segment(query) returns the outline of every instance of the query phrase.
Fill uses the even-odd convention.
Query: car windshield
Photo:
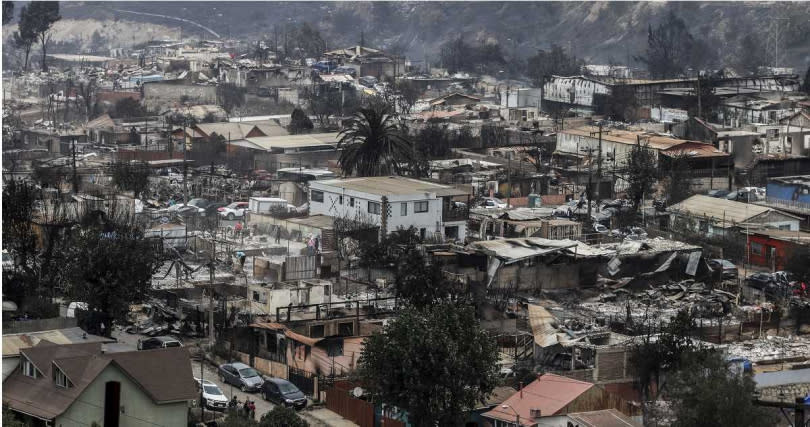
[[[245,378],[249,378],[257,376],[259,376],[259,374],[255,369],[251,368],[244,368],[239,370],[241,377]]]
[[[735,268],[735,265],[729,261],[727,260],[722,260],[721,263],[724,268]]]
[[[206,394],[213,395],[221,395],[223,394],[216,385],[205,385],[204,388]]]
[[[282,394],[289,394],[294,393],[300,391],[291,383],[279,383],[277,384]]]
[[[200,207],[206,204],[205,201],[205,199],[197,198],[199,199],[193,199],[188,202],[188,205]]]
[[[232,209],[236,209],[240,204],[239,202],[235,202],[225,206],[228,208]]]
[[[180,347],[181,345],[179,342],[175,341],[165,342],[165,347]]]

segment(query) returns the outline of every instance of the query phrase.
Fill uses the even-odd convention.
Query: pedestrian
[[[235,236],[240,236],[243,228],[241,221],[238,221],[234,227],[234,230]]]
[[[307,247],[308,255],[312,255],[314,254],[314,250],[313,245],[314,245],[314,241],[311,234],[308,236],[307,243]]]
[[[313,244],[316,255],[318,253],[320,253],[319,246],[320,241],[319,240],[319,236],[316,236],[314,239],[314,244]]]
[[[275,241],[277,244],[280,243],[280,238],[281,230],[280,226],[277,226],[276,231],[276,236]]]
[[[248,406],[250,418],[255,420],[255,408],[256,410],[255,404],[253,401],[249,401],[249,406]]]
[[[249,406],[249,402],[250,402],[248,398],[246,398],[245,403],[244,401],[243,408],[244,416],[247,417],[249,416],[250,411]]]

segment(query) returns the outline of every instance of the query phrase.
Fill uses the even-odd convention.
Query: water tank
[[[541,196],[536,194],[529,194],[528,197],[528,207],[531,208],[536,208],[540,207],[542,203]]]

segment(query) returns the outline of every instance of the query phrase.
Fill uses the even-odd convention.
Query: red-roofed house
[[[624,413],[635,413],[635,409],[625,400],[608,392],[601,386],[553,374],[544,374],[514,394],[500,405],[481,415],[492,427],[501,427],[536,426],[541,418],[579,412],[583,412],[610,409],[617,409]]]

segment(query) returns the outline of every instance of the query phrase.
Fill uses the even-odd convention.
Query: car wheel
[[[232,221],[233,219],[234,221],[235,217],[233,213],[229,213],[227,216],[227,219]]]

